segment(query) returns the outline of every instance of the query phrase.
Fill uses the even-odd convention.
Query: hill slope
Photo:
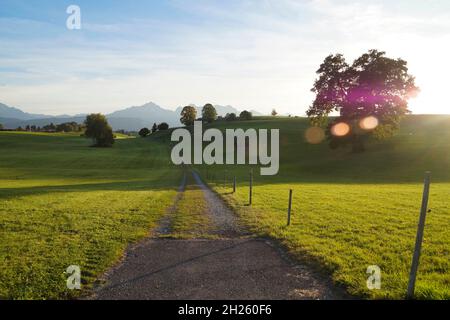
[[[222,130],[229,128],[251,128],[280,129],[280,169],[277,179],[300,181],[306,182],[310,181],[377,182],[420,182],[423,176],[423,172],[429,170],[433,172],[434,181],[441,181],[450,182],[450,115],[412,115],[406,117],[402,122],[400,129],[393,138],[386,140],[372,140],[368,142],[366,152],[359,154],[352,154],[349,149],[331,150],[326,142],[316,145],[307,143],[304,137],[305,131],[310,126],[307,118],[282,118],[260,117],[252,121],[218,122],[203,128],[216,127]],[[260,179],[270,181],[272,177],[268,176]]]

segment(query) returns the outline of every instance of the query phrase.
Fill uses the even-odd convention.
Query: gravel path
[[[259,239],[185,240],[165,240],[161,239],[148,241],[131,252],[123,265],[110,275],[108,284],[97,292],[96,299],[137,299],[141,300],[178,299],[328,299],[341,298],[336,293],[330,290],[331,286],[324,281],[314,276],[308,269],[290,264],[269,242]]]
[[[237,224],[235,215],[218,196],[203,183],[197,173],[192,172],[196,182],[203,190],[212,220],[222,232],[223,238],[211,240],[199,240],[147,239],[128,250],[122,263],[105,274],[106,285],[96,289],[92,299],[105,299],[109,300],[126,299],[278,299],[346,299],[347,295],[332,285],[330,281],[316,274],[306,267],[295,263],[288,259],[282,250],[266,239],[243,237],[244,233]],[[185,189],[183,181],[180,193]]]
[[[204,184],[197,172],[193,171],[192,170],[192,174],[198,186],[202,189],[208,208],[208,214],[214,224],[217,231],[216,233],[224,237],[232,238],[241,236],[245,235],[244,231],[238,225],[236,220],[236,216],[232,210],[222,201],[217,194]]]

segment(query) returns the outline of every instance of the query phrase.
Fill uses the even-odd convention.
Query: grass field
[[[40,134],[0,132],[0,298],[15,299],[40,299],[71,298],[81,292],[66,289],[64,272],[69,265],[80,265],[84,289],[89,289],[97,277],[119,259],[127,245],[145,236],[172,203],[180,177],[180,171],[172,167],[168,158],[168,145],[150,142],[146,139],[122,139],[117,141],[113,148],[101,149],[88,147],[91,142],[76,135],[64,134]]]
[[[248,166],[200,167],[203,177],[209,177],[208,181],[235,209],[243,220],[255,233],[277,239],[300,259],[331,275],[336,283],[347,288],[350,293],[370,298],[401,298],[405,296],[421,202],[423,171],[432,170],[432,181],[429,206],[432,211],[427,216],[425,235],[416,288],[416,297],[420,299],[450,299],[450,116],[413,116],[404,120],[401,130],[393,139],[386,141],[371,141],[364,154],[352,154],[347,150],[330,150],[325,143],[318,145],[308,145],[302,136],[308,125],[307,120],[291,118],[219,125],[218,128],[231,127],[280,128],[280,173],[275,176],[258,176],[260,170],[255,167],[253,206],[248,206],[248,182],[249,170]],[[382,290],[368,290],[366,286],[367,275],[366,270],[369,265],[378,265],[382,272]],[[294,189],[292,226],[286,228],[286,216],[289,189]],[[238,189],[236,194],[231,194],[231,183],[224,187],[225,174],[230,182],[233,175],[237,175]]]
[[[405,119],[399,133],[392,139],[385,141],[370,141],[364,154],[352,154],[347,150],[330,150],[326,144],[310,145],[302,138],[309,122],[300,118],[268,118],[245,122],[217,123],[216,127],[267,128],[280,128],[280,173],[275,176],[259,176],[259,169],[254,166],[254,206],[248,207],[248,166],[201,166],[197,168],[210,185],[235,209],[242,221],[256,234],[276,239],[298,258],[332,277],[336,283],[345,287],[351,294],[371,298],[403,298],[405,294],[420,206],[423,174],[427,170],[432,171],[430,202],[431,211],[428,215],[415,297],[422,299],[450,299],[450,116],[413,116]],[[98,276],[119,260],[127,245],[147,235],[172,203],[182,174],[180,170],[171,165],[169,135],[163,134],[147,139],[118,139],[112,149],[89,148],[90,141],[71,134],[35,134],[0,131],[0,298],[27,299],[71,298],[81,293],[66,289],[64,272],[69,265],[80,265],[85,289],[91,288]],[[205,214],[205,201],[200,190],[190,184],[173,214],[172,237],[208,237],[211,222]],[[382,271],[382,289],[369,291],[366,287],[368,265],[379,265]],[[289,188],[294,190],[292,226],[286,227],[286,213]],[[238,192],[230,195],[232,175],[237,176]],[[228,186],[224,187],[225,175],[228,175]]]

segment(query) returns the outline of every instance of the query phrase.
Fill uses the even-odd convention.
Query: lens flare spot
[[[319,127],[311,127],[307,129],[305,133],[305,138],[308,143],[313,144],[318,144],[322,142],[325,138],[325,133],[323,129]]]
[[[350,127],[347,123],[343,122],[341,122],[332,126],[331,130],[331,134],[335,136],[340,137],[347,135],[350,131]]]
[[[369,116],[362,119],[359,124],[360,126],[363,130],[372,130],[376,128],[378,126],[379,122],[377,118],[373,116]]]

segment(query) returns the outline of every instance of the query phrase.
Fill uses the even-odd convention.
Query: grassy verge
[[[0,134],[0,235],[1,239],[0,254],[0,297],[8,299],[46,299],[71,298],[87,293],[97,278],[120,258],[127,245],[146,236],[172,203],[180,177],[180,172],[172,168],[167,160],[168,146],[146,139],[125,139],[117,141],[115,147],[108,149],[88,148],[89,141],[73,135],[16,134],[8,132]],[[77,265],[81,267],[83,292],[66,289],[66,268],[71,265]]]

